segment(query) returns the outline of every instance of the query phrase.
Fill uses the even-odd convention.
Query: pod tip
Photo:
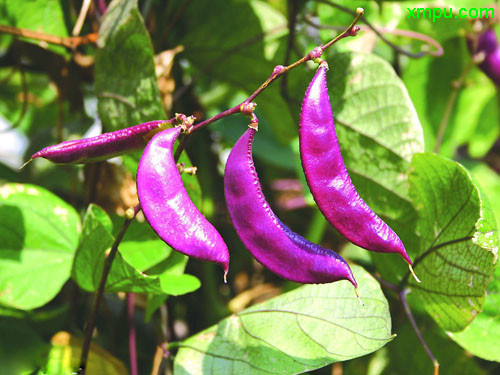
[[[411,264],[407,265],[409,266],[409,269],[412,275],[417,282],[417,283],[421,283],[421,280],[417,277]]]
[[[20,170],[22,169],[34,159],[31,158],[23,164],[19,169]]]
[[[362,307],[364,307],[364,304],[359,294],[358,289],[356,286],[354,289],[356,296],[357,299]]]

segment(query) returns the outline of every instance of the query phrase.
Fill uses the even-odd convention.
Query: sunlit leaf
[[[33,185],[13,184],[5,184],[0,189],[0,236],[2,240],[0,247],[0,303],[19,309],[32,309],[43,305],[52,299],[59,291],[69,277],[74,253],[77,247],[80,228],[80,220],[78,215],[72,207],[49,191]]]
[[[377,350],[391,340],[391,321],[386,300],[377,282],[360,267],[353,267],[354,274],[359,284],[359,292],[366,306],[360,306],[349,283],[345,281],[320,285],[307,285],[233,315],[217,324],[180,343],[180,349],[175,359],[174,367],[175,375],[215,373],[246,375],[251,374],[298,374],[325,366],[333,362],[346,360],[364,355]]]

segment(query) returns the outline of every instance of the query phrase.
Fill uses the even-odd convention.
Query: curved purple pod
[[[137,192],[142,210],[146,218],[159,237],[170,246],[180,252],[189,256],[221,264],[226,275],[228,271],[229,261],[229,254],[228,249],[221,236],[199,211],[189,197],[182,180],[173,156],[173,146],[181,131],[180,127],[165,130],[155,135],[148,144],[140,160],[137,172]]]
[[[485,58],[479,65],[480,68],[497,86],[500,85],[500,51],[497,37],[494,30],[490,28],[480,35],[477,43],[476,54],[481,52],[485,52]]]
[[[104,160],[144,147],[149,139],[157,132],[165,128],[176,119],[170,120],[160,120],[148,122],[113,132],[104,133],[94,137],[68,141],[44,148],[32,155],[31,159],[41,157],[56,163],[70,163],[74,164],[95,162]]]
[[[309,241],[292,231],[281,222],[272,211],[262,192],[252,157],[252,146],[255,130],[250,127],[241,137],[234,146],[228,158],[225,170],[225,195],[228,209],[234,226],[241,240],[254,257],[267,268],[278,275],[289,280],[302,283],[327,283],[343,279],[349,280],[356,288],[357,284],[350,268],[343,258],[331,250],[323,248]]]
[[[326,80],[326,66],[320,66],[310,84],[306,92],[302,105],[299,133],[300,150],[301,160],[307,182],[315,201],[326,219],[347,239],[358,246],[376,252],[392,252],[401,254],[411,267],[412,262],[408,255],[402,242],[394,231],[379,217],[374,213],[358,194],[345,167],[337,137],[328,92]]]

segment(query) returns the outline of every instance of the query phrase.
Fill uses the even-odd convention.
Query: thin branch
[[[130,361],[131,375],[138,375],[137,355],[136,348],[136,333],[134,319],[135,295],[134,293],[127,293],[127,313],[129,328],[129,347]]]
[[[138,206],[134,211],[133,216],[127,216],[116,238],[108,255],[105,260],[98,288],[95,294],[91,311],[91,315],[85,328],[85,332],[80,359],[80,366],[78,372],[79,375],[85,375],[85,371],[93,333],[96,323],[98,311],[103,295],[108,275],[113,261],[118,250],[118,247],[124,236],[126,231],[134,219],[135,216],[138,212]]]
[[[349,36],[355,36],[359,28],[355,26],[363,12],[363,8],[359,8],[355,18],[352,22],[343,32],[323,46],[323,45],[316,48],[297,61],[287,66],[277,66],[267,80],[263,83],[245,100],[241,103],[193,126],[188,133],[192,133],[216,121],[233,114],[242,112],[241,108],[243,105],[251,102],[259,95],[274,81],[292,69],[308,61],[316,58],[322,54],[322,52],[338,41]],[[175,158],[177,160],[184,149],[189,138],[189,134],[187,133],[175,151]]]
[[[79,15],[72,31],[72,36],[77,36],[80,32],[82,28],[89,9],[91,4],[92,0],[83,0]]]
[[[408,304],[406,296],[408,292],[408,289],[405,289],[400,292],[400,298],[406,314],[420,342],[424,348],[428,356],[431,360],[433,364],[434,368],[434,375],[439,375],[439,364],[437,360],[428,346],[423,337],[418,327],[411,311]]]
[[[296,27],[297,17],[299,9],[299,5],[297,0],[288,0],[288,28],[289,32],[288,34],[287,45],[285,53],[285,57],[283,63],[285,66],[289,64],[291,56],[291,52],[295,43]],[[283,98],[288,99],[288,77],[286,74],[281,81],[281,94]]]
[[[92,43],[96,43],[97,39],[97,33],[93,33],[83,36],[61,37],[57,36],[34,31],[26,29],[20,28],[4,25],[0,25],[0,32],[42,41],[52,44],[58,45],[62,45],[68,48],[73,49],[80,45]]]
[[[408,30],[394,30],[386,28],[375,28],[364,16],[360,20],[365,23],[368,27],[370,29],[388,45],[396,51],[411,58],[420,58],[426,55],[430,55],[438,57],[443,55],[443,48],[436,40],[426,35]],[[382,33],[389,33],[414,39],[420,40],[434,47],[436,51],[422,51],[418,53],[412,53],[389,41]],[[348,8],[338,4],[325,0],[316,0],[317,2],[329,5],[354,16],[355,12]],[[305,22],[314,27],[323,28],[330,28],[327,26],[319,25],[315,24],[309,20],[305,19]]]
[[[452,90],[448,99],[442,119],[439,125],[434,152],[439,153],[442,142],[446,128],[459,92],[463,85],[466,77],[471,69],[476,63],[474,58],[469,61],[457,80],[452,83]]]

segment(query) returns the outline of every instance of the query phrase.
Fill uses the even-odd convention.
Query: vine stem
[[[361,21],[365,23],[378,37],[397,52],[412,58],[420,58],[426,55],[439,56],[443,55],[443,48],[437,41],[426,35],[407,30],[390,30],[383,28],[375,28],[366,18],[362,17]],[[390,42],[383,34],[383,32],[391,33],[415,39],[419,39],[436,48],[436,51],[424,51],[417,53],[410,52]],[[316,2],[322,3],[338,9],[348,14],[354,15],[354,12],[350,9],[341,5],[325,0],[316,0]],[[306,23],[310,24],[314,27],[319,27],[322,25],[318,25],[306,20]]]
[[[300,59],[293,63],[287,66],[279,65],[275,67],[273,72],[266,81],[259,86],[248,98],[241,103],[216,115],[193,126],[191,128],[189,132],[182,140],[175,152],[175,157],[178,158],[186,146],[190,134],[216,121],[233,114],[242,112],[242,107],[251,102],[267,88],[274,81],[292,69],[308,61],[318,59],[325,50],[343,38],[356,35],[359,30],[359,26],[355,26],[364,12],[363,8],[357,8],[355,17],[351,24],[340,34],[331,40],[326,44],[317,47]]]
[[[442,142],[446,128],[459,92],[463,85],[466,77],[473,66],[477,63],[475,58],[472,58],[461,73],[457,80],[453,81],[452,86],[452,91],[448,99],[443,116],[439,125],[434,152],[439,153]]]
[[[0,32],[42,41],[49,43],[58,45],[62,45],[68,48],[73,49],[82,44],[96,43],[98,34],[97,33],[93,33],[83,36],[62,37],[43,33],[30,30],[27,29],[4,25],[0,25]]]
[[[130,361],[131,375],[138,375],[137,355],[136,348],[136,333],[134,319],[135,293],[127,293],[127,313],[129,328],[129,349]]]
[[[439,363],[428,346],[424,339],[409,307],[406,297],[409,291],[409,290],[405,288],[399,294],[400,298],[406,314],[420,342],[424,348],[428,356],[431,360],[434,366],[434,375],[439,375]]]
[[[139,210],[139,205],[134,210],[133,215],[127,216],[114,242],[108,255],[105,260],[98,288],[95,294],[91,310],[91,314],[86,326],[80,359],[80,364],[78,372],[79,375],[85,375],[85,370],[89,354],[91,341],[97,318],[98,309],[103,297],[106,281],[113,261],[117,253],[119,244],[123,238],[126,231],[134,219]]]

